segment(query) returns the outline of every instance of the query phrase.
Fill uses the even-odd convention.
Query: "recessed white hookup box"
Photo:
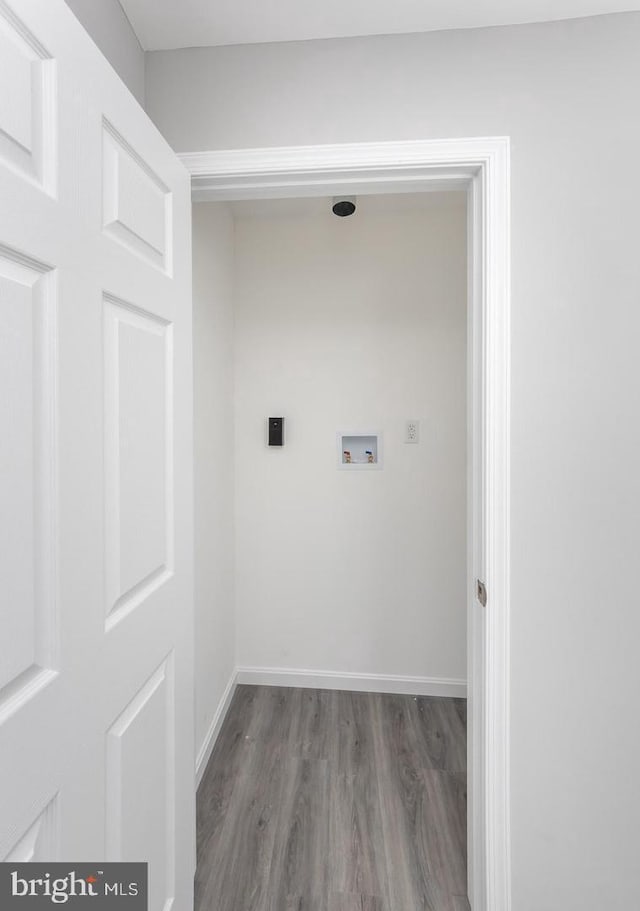
[[[369,470],[382,468],[382,434],[378,432],[339,432],[337,436],[338,456],[338,467],[342,469],[355,470]]]

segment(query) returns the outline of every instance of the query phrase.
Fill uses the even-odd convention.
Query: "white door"
[[[148,860],[150,864],[150,911],[190,910],[194,861],[194,778],[192,668],[192,480],[190,187],[186,171],[61,0],[0,0],[0,860]]]

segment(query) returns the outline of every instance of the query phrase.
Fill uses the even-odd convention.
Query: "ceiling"
[[[640,0],[119,0],[145,50],[318,39],[417,32],[446,29],[479,27],[556,20],[640,9]]]

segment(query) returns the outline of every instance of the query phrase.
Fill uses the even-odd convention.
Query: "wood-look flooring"
[[[466,880],[466,701],[457,699],[370,694],[293,688],[238,686],[198,792],[198,855],[195,911],[468,911]]]

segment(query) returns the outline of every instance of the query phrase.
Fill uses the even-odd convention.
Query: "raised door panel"
[[[167,273],[171,273],[172,196],[168,188],[154,171],[106,119],[103,123],[103,228],[106,234],[125,246],[130,252]]]
[[[24,863],[31,862],[52,862],[57,860],[57,795],[42,811],[15,843],[7,855],[3,858],[4,862]]]
[[[55,74],[54,63],[45,49],[4,1],[0,0],[0,161],[31,181],[35,181],[52,193],[53,187],[55,100]]]
[[[110,728],[107,735],[106,842],[107,860],[144,861],[149,862],[149,911],[169,911],[173,902],[175,881],[175,827],[174,696],[173,659],[170,655],[148,680]]]
[[[0,575],[2,590],[0,600],[0,626],[3,632],[0,642],[0,719],[16,708],[20,701],[53,674],[55,606],[54,530],[55,526],[53,484],[54,440],[54,384],[53,365],[55,345],[53,275],[49,267],[0,246],[0,388],[4,391],[0,399],[0,425],[4,430],[0,447]]]
[[[105,365],[105,430],[107,586],[107,627],[111,626],[137,606],[170,577],[173,563],[172,398],[172,327],[166,321],[110,296],[104,298]]]

